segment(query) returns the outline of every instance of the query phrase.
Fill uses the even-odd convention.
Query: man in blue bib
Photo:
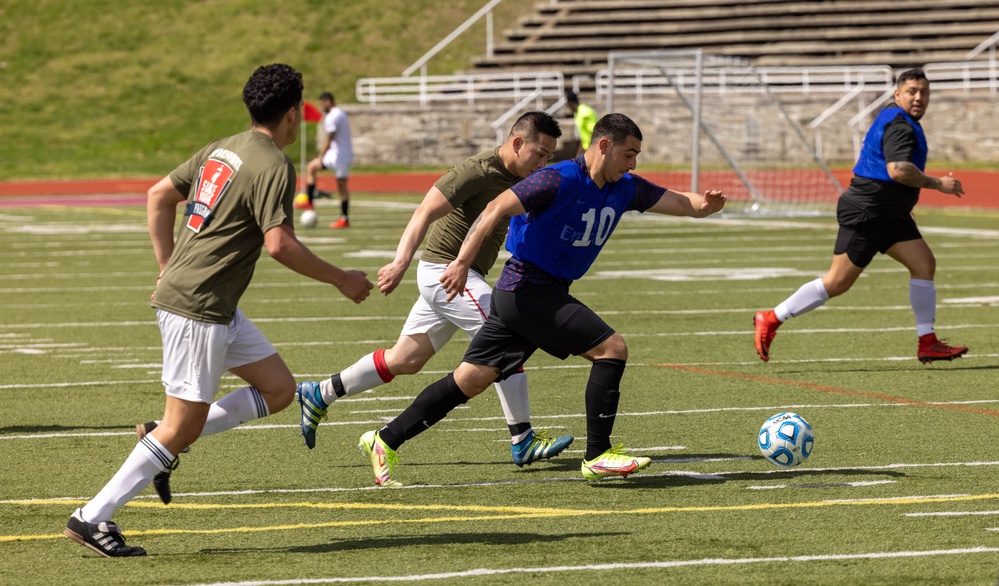
[[[651,463],[649,458],[629,455],[619,446],[611,447],[610,437],[618,407],[619,387],[627,359],[627,347],[622,337],[589,308],[569,294],[569,285],[586,273],[626,211],[633,210],[681,216],[704,217],[721,210],[726,202],[721,191],[709,190],[703,194],[674,192],[631,174],[641,149],[642,133],[632,120],[621,114],[609,114],[596,123],[590,146],[581,156],[541,169],[492,200],[470,228],[460,251],[439,280],[451,299],[463,292],[469,268],[481,245],[500,223],[511,217],[506,246],[511,255],[495,285],[486,322],[475,336],[457,370],[425,388],[409,407],[381,430],[363,433],[359,446],[370,458],[378,485],[399,486],[393,476],[398,447],[445,417],[450,411],[486,389],[490,384],[516,373],[538,348],[563,360],[573,354],[593,362],[585,392],[587,431],[587,445],[581,469],[588,482],[614,476],[625,477]]]
[[[924,174],[929,149],[919,122],[930,102],[929,82],[921,69],[903,72],[897,79],[893,104],[883,109],[867,132],[851,183],[838,202],[837,213],[839,228],[831,268],[823,277],[807,283],[771,311],[759,311],[754,318],[756,351],[763,361],[769,361],[769,350],[777,329],[787,319],[809,312],[850,289],[877,253],[887,254],[910,271],[909,291],[918,337],[917,357],[923,364],[937,360],[952,360],[965,354],[969,348],[951,346],[937,338],[934,331],[936,296],[934,281],[935,259],[911,215],[923,187],[960,197],[963,193],[961,183],[951,175],[939,178]]]

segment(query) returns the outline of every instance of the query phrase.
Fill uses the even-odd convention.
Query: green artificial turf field
[[[162,415],[159,333],[147,302],[156,274],[142,206],[87,207],[45,205],[0,208],[0,553],[3,582],[14,584],[296,584],[393,581],[471,585],[595,583],[632,584],[994,584],[999,574],[999,457],[996,452],[999,301],[999,213],[921,210],[918,218],[938,261],[938,334],[972,349],[960,361],[922,365],[915,359],[916,343],[904,269],[879,256],[851,292],[781,327],[766,365],[754,355],[751,320],[757,309],[770,308],[827,268],[836,229],[833,218],[685,220],[627,215],[590,273],[571,289],[624,336],[630,351],[614,438],[654,463],[629,479],[588,485],[578,472],[585,435],[583,394],[588,368],[582,359],[557,360],[539,353],[528,363],[534,427],[578,438],[561,457],[519,469],[511,461],[506,427],[495,392],[488,391],[400,449],[399,489],[376,489],[369,464],[355,447],[359,436],[400,412],[423,387],[457,366],[467,342],[457,337],[421,373],[334,404],[312,452],[302,444],[297,406],[196,443],[173,476],[174,503],[163,507],[150,487],[115,516],[129,542],[148,549],[148,558],[106,560],[60,536],[68,515],[104,486],[134,446],[134,425]],[[299,380],[318,380],[395,341],[416,294],[415,265],[398,291],[355,305],[327,287],[292,273],[264,255],[241,306],[276,346]],[[325,259],[373,275],[389,260],[417,198],[357,196],[348,231],[300,230],[301,238]],[[761,422],[781,410],[805,415],[816,431],[815,451],[803,465],[783,471],[763,460],[754,442]],[[335,217],[333,203],[322,201],[320,227]],[[227,376],[222,393],[241,386]]]

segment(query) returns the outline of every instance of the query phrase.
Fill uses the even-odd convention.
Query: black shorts
[[[846,253],[851,262],[857,267],[866,268],[877,253],[884,253],[896,243],[921,239],[922,237],[914,220],[911,215],[890,217],[874,216],[841,200],[838,205],[837,214],[839,229],[834,249],[834,254]]]
[[[472,340],[462,361],[472,364],[493,366],[500,370],[499,381],[516,373],[538,348],[560,359],[582,354],[601,343],[616,332],[588,307],[570,295],[564,285],[552,284],[548,285],[525,285],[512,292],[493,289],[491,297],[490,312],[483,326]]]

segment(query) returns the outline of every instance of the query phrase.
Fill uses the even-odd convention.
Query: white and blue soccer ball
[[[758,436],[758,445],[764,457],[770,462],[782,468],[789,468],[799,465],[810,456],[814,443],[814,432],[810,424],[798,414],[789,412],[782,412],[769,418],[763,423]]]

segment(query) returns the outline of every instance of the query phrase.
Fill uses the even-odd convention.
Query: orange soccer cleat
[[[965,346],[961,346],[957,347],[946,344],[946,340],[940,341],[933,332],[919,337],[918,351],[917,356],[920,362],[925,364],[931,362],[939,360],[951,360],[963,356],[969,349]]]
[[[336,221],[330,224],[329,227],[331,229],[342,229],[350,227],[349,221],[346,217],[341,217]]]
[[[778,328],[782,323],[776,317],[774,311],[757,311],[753,321],[755,328],[754,342],[759,357],[765,362],[769,362],[769,348]]]

